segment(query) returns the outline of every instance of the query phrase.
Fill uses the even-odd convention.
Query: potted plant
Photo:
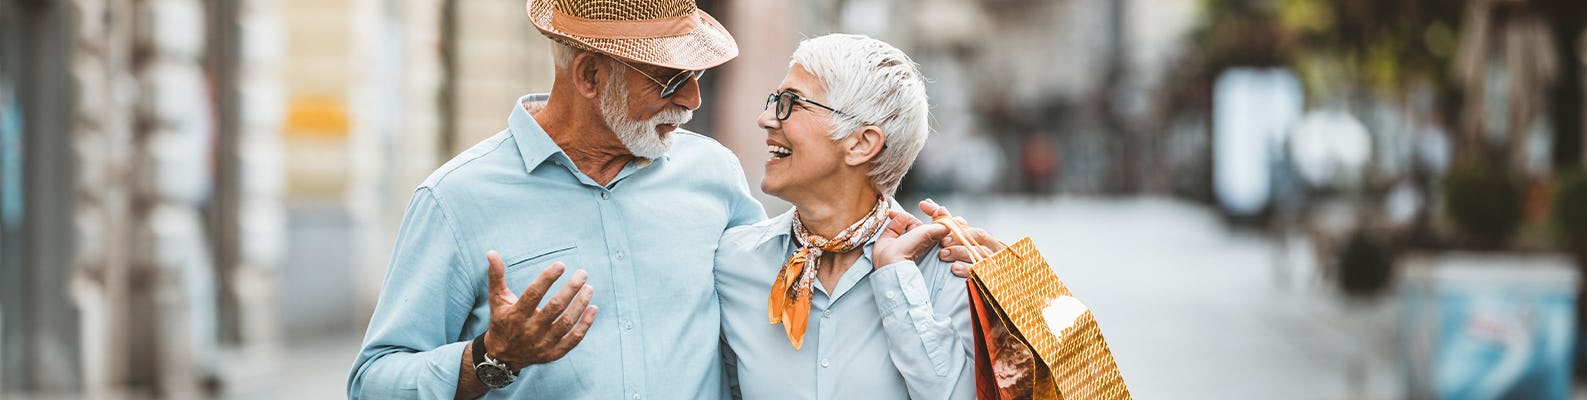
[[[1520,180],[1503,168],[1504,164],[1477,160],[1460,163],[1450,170],[1443,185],[1447,216],[1459,231],[1463,240],[1472,247],[1491,250],[1502,248],[1514,237],[1523,220],[1523,186]]]

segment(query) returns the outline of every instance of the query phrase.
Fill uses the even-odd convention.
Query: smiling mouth
[[[778,159],[785,158],[791,156],[792,152],[789,148],[773,145],[768,145],[767,149],[773,159]]]

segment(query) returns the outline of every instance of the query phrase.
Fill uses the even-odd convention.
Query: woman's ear
[[[868,125],[861,128],[847,138],[848,145],[845,155],[845,164],[852,166],[859,166],[868,163],[879,155],[885,147],[885,134],[878,126]]]
[[[588,51],[580,51],[570,62],[570,69],[575,90],[582,96],[593,99],[598,97],[601,91],[601,80],[609,75],[602,70],[610,67],[599,54]]]

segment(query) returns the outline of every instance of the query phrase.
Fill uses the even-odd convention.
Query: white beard
[[[692,110],[676,108],[668,108],[646,120],[635,120],[628,118],[628,88],[618,79],[608,79],[600,99],[602,116],[609,127],[630,152],[637,157],[655,159],[666,153],[673,141],[673,134],[658,135],[655,129],[657,125],[670,124],[680,126],[692,119]]]

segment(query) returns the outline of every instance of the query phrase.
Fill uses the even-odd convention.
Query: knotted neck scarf
[[[768,313],[770,324],[783,324],[789,340],[796,350],[801,348],[808,323],[813,287],[820,257],[826,253],[845,253],[861,247],[879,234],[885,226],[889,202],[882,196],[867,215],[833,237],[827,238],[810,233],[804,226],[796,209],[793,218],[793,234],[800,247],[786,262],[778,274],[769,294]]]

